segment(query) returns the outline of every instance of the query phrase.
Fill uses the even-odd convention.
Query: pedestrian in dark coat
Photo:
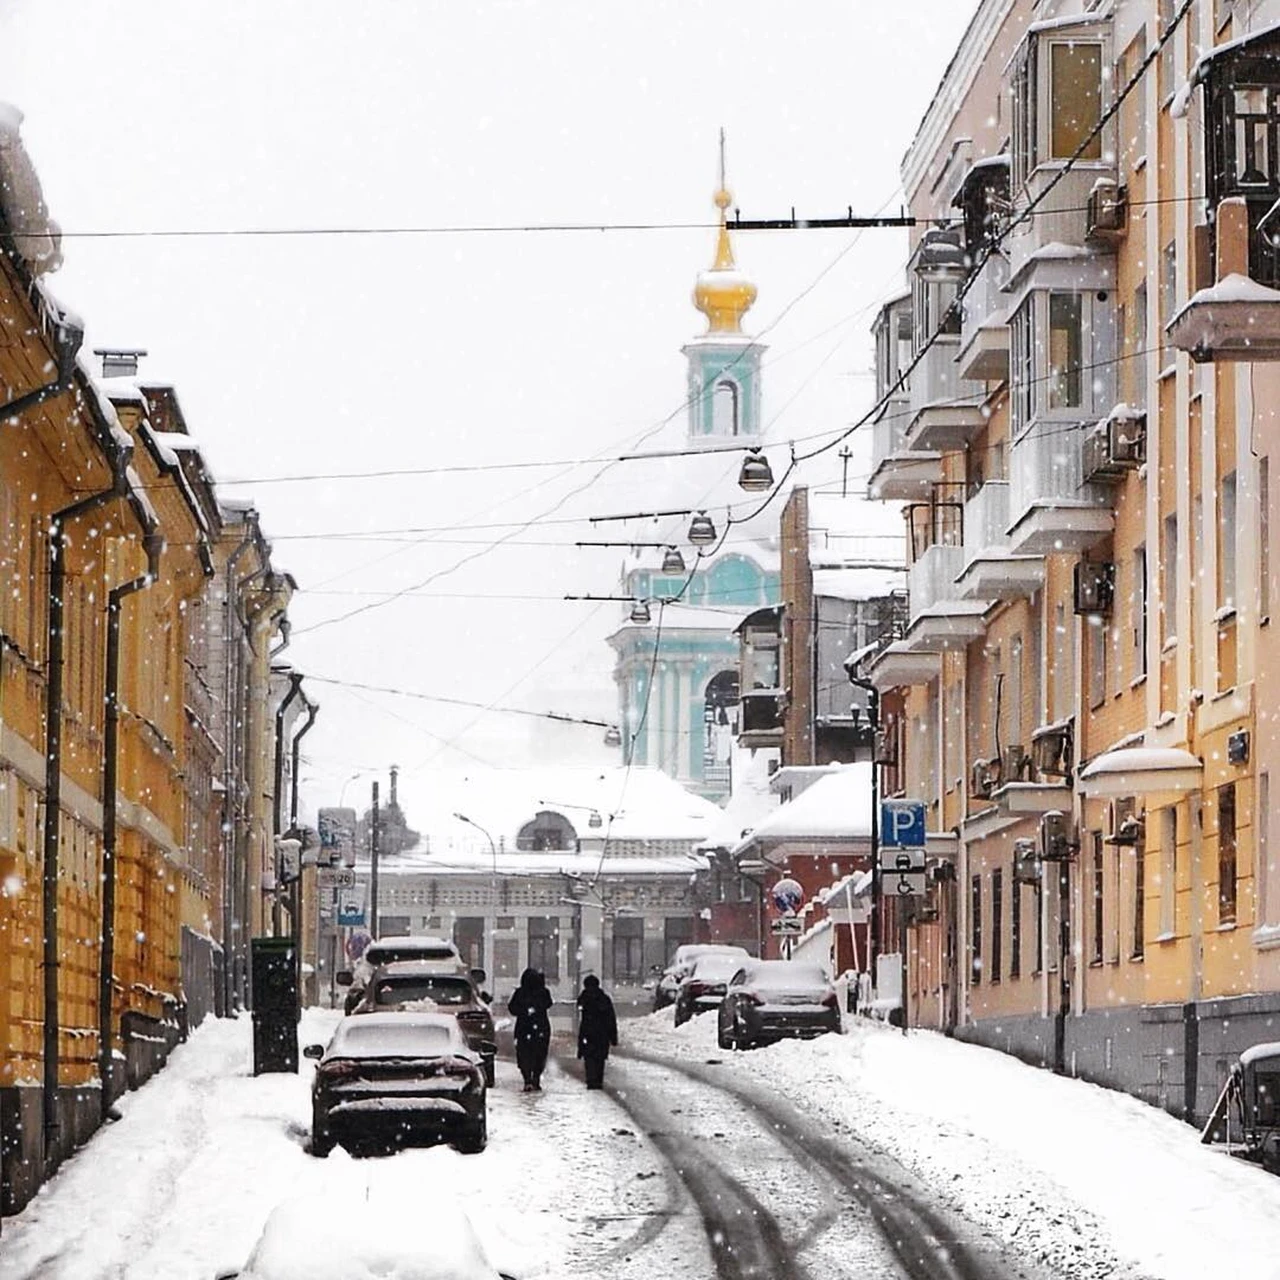
[[[551,1028],[548,1012],[553,1002],[542,972],[528,967],[522,975],[520,985],[512,995],[508,1003],[508,1010],[515,1018],[514,1033],[517,1063],[524,1081],[524,1091],[538,1091],[541,1087],[540,1081],[548,1056]]]
[[[601,988],[599,980],[595,975],[589,975],[583,979],[583,988],[577,999],[579,1012],[578,1057],[583,1060],[587,1089],[602,1089],[604,1070],[610,1047],[618,1044],[617,1022],[613,1002]]]

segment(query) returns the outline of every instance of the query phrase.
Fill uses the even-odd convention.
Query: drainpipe
[[[291,623],[288,618],[282,618],[279,623],[279,641],[269,652],[269,656],[273,660],[281,654],[290,645]]]
[[[50,556],[49,609],[46,640],[45,759],[46,773],[42,881],[44,1015],[43,1019],[43,1117],[46,1163],[56,1142],[60,1126],[58,1115],[59,1060],[58,935],[58,885],[60,832],[64,627],[64,595],[66,568],[65,527],[73,521],[117,499],[131,496],[128,470],[133,448],[120,444],[110,460],[113,473],[112,487],[83,499],[53,514],[50,524]]]
[[[62,393],[71,387],[76,367],[76,358],[84,337],[83,323],[73,313],[63,312],[55,323],[54,342],[54,355],[57,373],[52,382],[15,398],[0,407],[0,423],[13,421],[26,411]]]
[[[278,706],[275,717],[273,813],[273,835],[278,838],[283,834],[282,816],[284,756],[284,722],[289,707],[301,691],[302,675],[295,671],[289,671],[290,688]],[[273,906],[273,933],[278,937],[281,930],[281,909],[278,858],[277,854],[277,880]]]
[[[294,736],[291,747],[290,830],[296,830],[298,814],[300,754],[301,739],[310,731],[317,717],[319,706],[308,701],[304,692],[303,700],[307,710],[307,720]],[[297,968],[298,991],[302,991],[301,979],[303,939],[301,916],[302,910],[302,869],[300,861],[299,876],[292,888],[291,911],[291,934],[294,940],[294,951]],[[318,956],[319,944],[319,932],[317,919],[316,951]]]
[[[120,618],[123,599],[147,588],[158,579],[163,545],[162,534],[152,530],[143,537],[148,569],[144,574],[112,589],[108,595],[106,652],[103,787],[102,925],[99,982],[99,1070],[101,1085],[100,1105],[102,1122],[106,1123],[112,1102],[110,1089],[113,1045],[112,1014],[112,986],[114,963],[115,922],[118,748],[120,657]]]

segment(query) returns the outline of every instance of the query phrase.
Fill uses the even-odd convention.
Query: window
[[[1134,869],[1133,931],[1131,954],[1132,959],[1141,959],[1145,953],[1145,838],[1140,834],[1136,843],[1133,847]]]
[[[486,923],[484,917],[458,917],[454,925],[454,941],[462,958],[469,968],[485,968],[485,943]],[[400,936],[410,932],[407,917],[401,929],[391,929],[389,921],[383,920],[383,932],[385,936]]]
[[[1003,930],[1003,869],[997,868],[992,870],[991,902],[992,916],[990,954],[990,981],[994,984],[1001,981],[1003,962],[1002,952]]]
[[[1100,45],[1071,42],[1055,42],[1050,45],[1049,159],[1070,159],[1079,151],[1081,160],[1098,160],[1102,154],[1101,133],[1088,137],[1101,117],[1102,81],[1102,51]]]
[[[1034,884],[1035,946],[1035,964],[1033,972],[1037,975],[1043,971],[1045,963],[1045,916],[1044,883],[1043,876]]]
[[[1075,684],[1074,617],[1068,618],[1065,604],[1058,604],[1055,609],[1053,649],[1053,683],[1052,716],[1055,721],[1064,719],[1072,714]]]
[[[1174,356],[1174,350],[1167,342],[1166,327],[1171,320],[1176,309],[1177,283],[1177,239],[1168,242],[1160,253],[1160,322],[1162,338],[1162,360],[1165,365],[1171,362]]]
[[[713,393],[712,416],[712,430],[715,435],[734,436],[739,434],[740,428],[739,405],[739,390],[736,383],[728,379],[724,379],[716,383]]]
[[[1033,414],[1033,396],[1035,384],[1035,357],[1032,335],[1031,311],[1032,299],[1027,299],[1012,317],[1010,364],[1012,429],[1015,437],[1030,424]]]
[[[1010,881],[1010,966],[1009,973],[1011,978],[1019,978],[1021,971],[1022,931],[1022,915],[1021,906],[1023,885],[1012,875]]]
[[[1049,367],[1047,408],[1051,409],[1078,408],[1082,402],[1081,374],[1082,354],[1082,307],[1079,293],[1056,293],[1049,294]]]
[[[1107,656],[1109,637],[1105,619],[1091,616],[1088,620],[1089,652],[1089,701],[1091,709],[1098,709],[1106,700]]]
[[[668,916],[664,922],[664,959],[670,961],[679,946],[693,943],[694,936],[694,920],[690,917]]]
[[[1237,898],[1237,841],[1235,784],[1227,784],[1218,790],[1218,900],[1220,925],[1234,924],[1236,920]]]
[[[1147,564],[1145,546],[1140,546],[1133,552],[1134,584],[1131,599],[1133,611],[1132,617],[1133,661],[1134,679],[1147,675]]]
[[[1092,837],[1092,865],[1091,869],[1092,889],[1092,926],[1090,940],[1090,964],[1101,965],[1103,958],[1103,947],[1105,912],[1105,876],[1103,839],[1101,832],[1093,832]]]
[[[1015,635],[1010,641],[1007,691],[1008,715],[1007,719],[1008,731],[1007,744],[1025,746],[1023,712],[1024,685],[1023,680],[1023,643],[1021,635]]]
[[[1234,470],[1222,476],[1220,483],[1218,569],[1218,598],[1220,609],[1234,609],[1236,604],[1236,552],[1237,484],[1236,474]]]
[[[1144,280],[1135,288],[1133,302],[1131,322],[1132,328],[1132,386],[1133,404],[1139,407],[1147,405],[1148,356],[1147,345],[1148,304],[1146,284]]]
[[[1270,834],[1271,812],[1269,801],[1269,772],[1259,772],[1257,783],[1257,864],[1259,885],[1258,892],[1259,905],[1258,914],[1258,925],[1273,928],[1280,924],[1280,873],[1272,863],[1271,854],[1272,843]]]
[[[613,957],[613,979],[615,983],[637,985],[643,981],[644,974],[643,951],[643,920],[638,917],[619,917],[614,920],[612,951]]]
[[[982,885],[981,876],[975,874],[971,880],[970,924],[971,983],[974,987],[980,985],[982,968],[982,924],[981,917],[982,895]]]
[[[555,917],[530,917],[528,921],[528,966],[542,972],[549,984],[558,981],[560,973],[559,956],[559,919]]]
[[[1164,547],[1161,559],[1162,597],[1161,602],[1162,644],[1168,644],[1176,638],[1178,627],[1178,553],[1179,547],[1177,514],[1170,514],[1163,519]]]
[[[1139,83],[1123,102],[1121,110],[1121,150],[1124,166],[1130,170],[1145,156],[1147,127],[1145,84]],[[1144,60],[1147,50],[1145,27],[1130,44],[1122,56],[1117,68],[1115,91],[1120,93],[1136,75]]]
[[[1176,807],[1170,806],[1162,810],[1160,862],[1160,920],[1159,925],[1161,938],[1172,938],[1176,931],[1176,889],[1178,828]]]

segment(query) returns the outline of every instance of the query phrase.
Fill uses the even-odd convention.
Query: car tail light
[[[706,983],[692,981],[687,984],[688,993],[691,997],[696,998],[703,996],[707,993],[708,987]]]
[[[361,1068],[357,1062],[349,1060],[336,1060],[329,1062],[322,1062],[317,1069],[318,1074],[331,1082],[349,1079],[359,1074]]]
[[[758,992],[751,990],[742,990],[741,997],[751,1004],[759,1006],[764,1004],[764,999]]]
[[[484,1024],[489,1016],[483,1010],[468,1010],[458,1014],[457,1019],[460,1024],[469,1025],[471,1024],[480,1025]]]
[[[836,992],[832,990],[825,996],[821,1002],[823,1006],[834,1009],[838,1009],[838,997]]]

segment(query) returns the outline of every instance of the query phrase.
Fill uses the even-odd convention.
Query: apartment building
[[[873,429],[873,496],[902,504],[908,537],[909,614],[904,634],[865,666],[878,689],[902,691],[900,793],[927,803],[930,829],[958,833],[954,880],[938,885],[910,931],[908,987],[912,1020],[1130,1091],[1191,1120],[1206,1116],[1233,1056],[1264,1038],[1280,1005],[1280,918],[1269,789],[1277,695],[1260,676],[1274,660],[1268,422],[1280,345],[1280,261],[1268,231],[1280,189],[1274,100],[1280,89],[1280,4],[1216,0],[982,0],[902,166],[915,231],[905,293],[884,306],[875,326],[881,408]]]

